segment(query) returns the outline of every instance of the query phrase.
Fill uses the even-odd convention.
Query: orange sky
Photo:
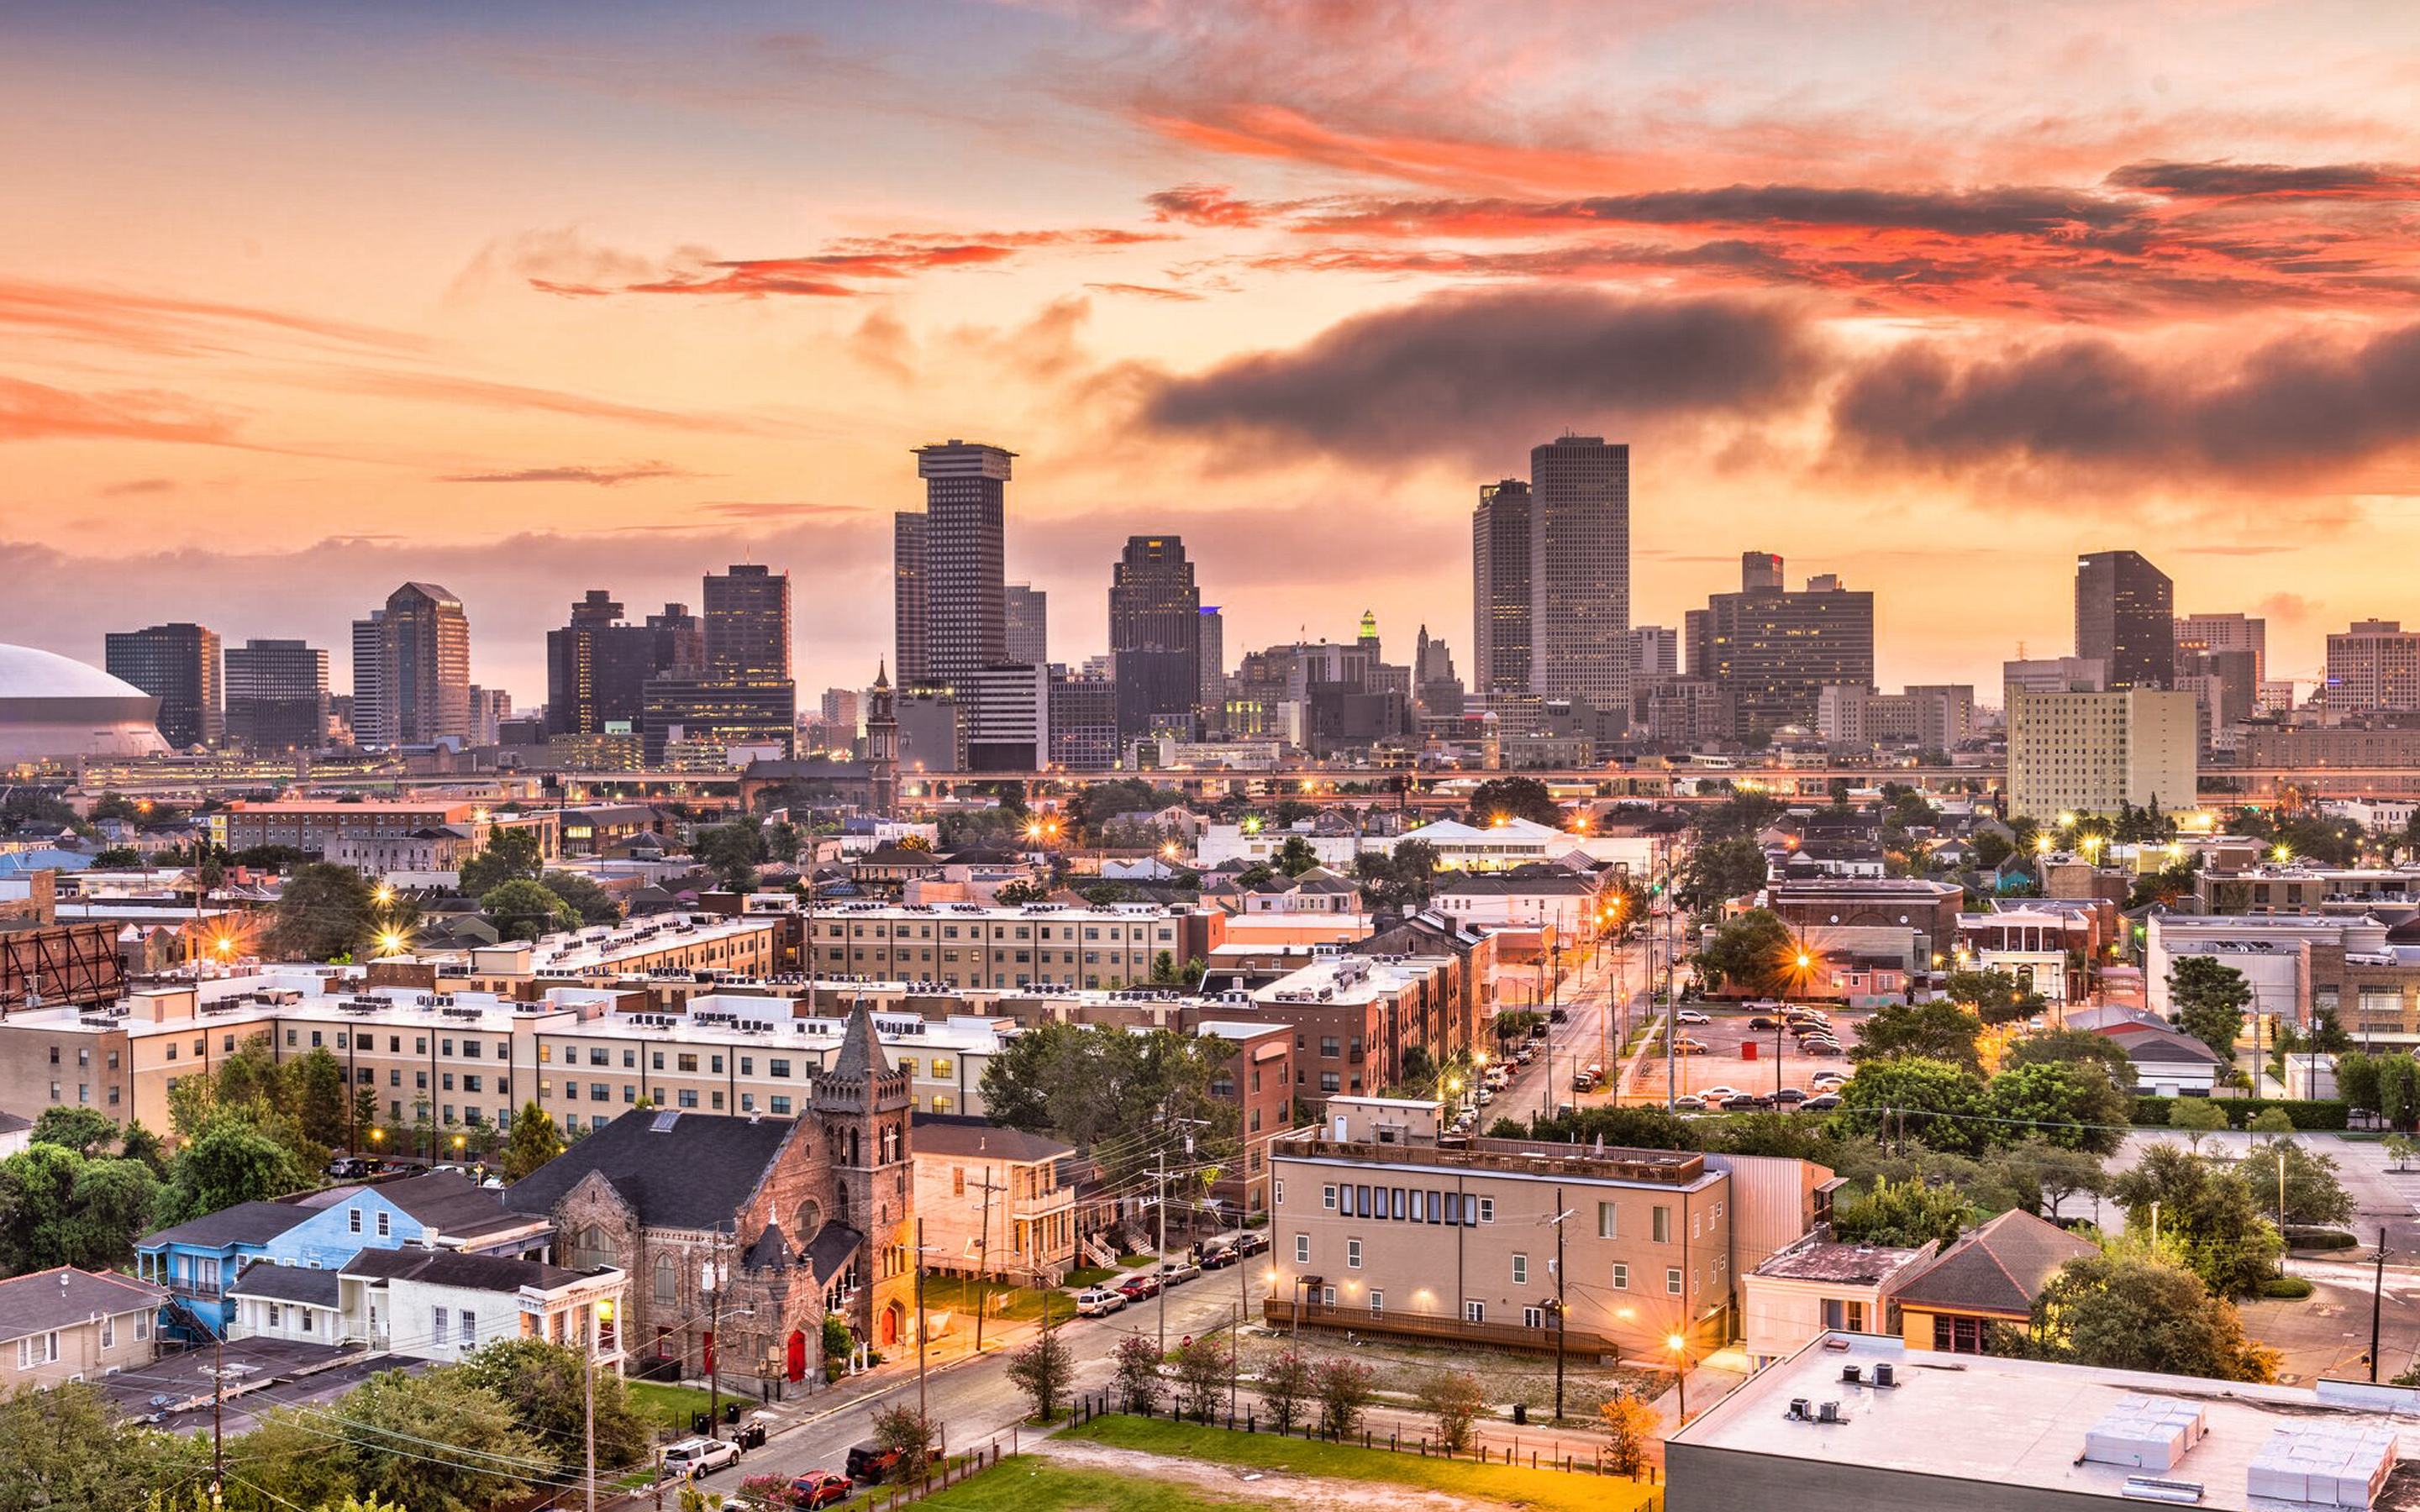
[[[1398,645],[1423,621],[1469,666],[1468,510],[1479,484],[1524,470],[1528,446],[1568,428],[1633,442],[1636,618],[1672,625],[1756,548],[1878,591],[1883,681],[1995,680],[2000,657],[2066,650],[2072,552],[2132,545],[2171,572],[2180,609],[2266,613],[2273,675],[2312,675],[2324,630],[2369,615],[2420,619],[2406,564],[2420,555],[2420,13],[2397,4],[2041,4],[2016,14],[1964,5],[1180,4],[318,6],[235,3],[16,5],[0,63],[0,636],[98,661],[104,629],[197,617],[228,636],[302,636],[345,658],[345,625],[407,577],[446,582],[469,604],[478,679],[542,699],[542,634],[592,585],[643,612],[729,560],[786,566],[798,585],[801,684],[861,684],[889,645],[888,512],[919,500],[909,446],[956,435],[1015,447],[1009,573],[1050,591],[1054,658],[1103,650],[1108,567],[1127,532],[1182,532],[1238,652],[1303,633],[1345,637],[1365,607]]]

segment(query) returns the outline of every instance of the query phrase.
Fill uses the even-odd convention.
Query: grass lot
[[[1556,1512],[1637,1512],[1659,1504],[1654,1489],[1626,1479],[1423,1458],[1407,1454],[1119,1415],[1106,1415],[1063,1431],[1065,1436],[1131,1450],[1328,1478],[1397,1483]]]
[[[1124,1271],[1098,1267],[1083,1267],[1067,1272],[1064,1278],[1064,1286],[1069,1288],[1080,1288],[1097,1286],[1116,1276],[1122,1275]]]
[[[1119,1264],[1127,1269],[1139,1269],[1153,1266],[1158,1261],[1158,1256],[1148,1253],[1139,1253],[1122,1256],[1119,1260]]]
[[[924,1283],[924,1305],[928,1311],[951,1311],[962,1314],[970,1328],[979,1291],[990,1293],[993,1299],[988,1316],[992,1319],[1033,1320],[1041,1319],[1046,1293],[1039,1289],[1011,1287],[996,1283],[980,1288],[968,1278],[927,1276]],[[1063,1319],[1072,1316],[1072,1304],[1063,1296],[1053,1293],[1049,1295],[1053,1318]]]
[[[642,1415],[658,1424],[660,1428],[685,1435],[690,1431],[690,1414],[708,1410],[710,1399],[706,1391],[659,1383],[632,1381],[627,1384],[627,1392],[633,1406]]]
[[[1031,1455],[1012,1458],[970,1479],[924,1498],[920,1505],[940,1512],[1199,1512],[1261,1504],[1210,1499],[1182,1485],[1138,1480],[1114,1473],[1067,1468]]]

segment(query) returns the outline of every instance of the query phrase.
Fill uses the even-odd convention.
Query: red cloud
[[[1199,301],[1206,297],[1199,293],[1172,287],[1127,283],[1092,283],[1085,285],[1087,289],[1107,294],[1136,296],[1168,301]]]
[[[1276,105],[1238,104],[1222,108],[1214,119],[1145,114],[1143,124],[1176,141],[1231,155],[1311,163],[1359,173],[1467,191],[1499,191],[1508,184],[1546,192],[1580,193],[1639,180],[1642,160],[1618,154],[1400,133],[1356,132],[1328,126],[1295,110]]]
[[[1273,208],[1236,198],[1230,186],[1195,184],[1182,186],[1146,195],[1145,203],[1153,207],[1155,222],[1175,222],[1212,226],[1253,226],[1261,224]]]
[[[319,385],[386,397],[466,405],[490,409],[532,409],[613,423],[702,432],[783,434],[782,428],[741,417],[666,409],[626,404],[561,391],[447,375],[363,369],[328,374],[312,380]]]
[[[662,277],[609,287],[589,284],[558,284],[533,278],[532,286],[545,292],[572,297],[590,297],[611,293],[722,295],[752,299],[771,295],[853,299],[867,290],[845,280],[900,279],[933,270],[992,264],[1009,260],[1031,249],[1064,247],[1116,247],[1172,239],[1169,235],[1111,228],[1069,229],[982,234],[901,233],[882,237],[842,239],[817,253],[795,257],[704,261],[692,270],[673,270]]]
[[[97,438],[213,445],[239,445],[231,418],[176,393],[145,390],[83,394],[23,379],[0,378],[0,441]]]
[[[417,338],[367,326],[232,304],[20,280],[0,280],[0,326],[13,326],[156,354],[187,355],[238,351],[254,344],[240,332],[294,335],[354,346],[403,351],[426,345]]]

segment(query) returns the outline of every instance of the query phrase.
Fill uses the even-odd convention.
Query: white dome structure
[[[159,699],[88,664],[30,647],[0,643],[0,764],[80,756],[143,756],[167,753],[169,748],[157,728]]]

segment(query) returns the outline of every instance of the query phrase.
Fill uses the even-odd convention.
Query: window
[[[111,1316],[104,1316],[101,1322],[101,1347],[104,1350],[113,1349],[116,1343],[116,1318]]]
[[[1485,1303],[1478,1300],[1466,1300],[1466,1320],[1476,1323],[1485,1322]]]
[[[1865,1307],[1862,1300],[1825,1299],[1823,1304],[1823,1326],[1826,1330],[1860,1333],[1865,1331]]]
[[[1985,1354],[1983,1320],[1976,1318],[1956,1318],[1936,1315],[1933,1319],[1933,1349],[1944,1352]]]
[[[316,1309],[298,1305],[297,1312],[302,1333],[308,1334],[315,1332]]]
[[[363,1214],[361,1210],[356,1207],[348,1209],[348,1231],[352,1234],[361,1234],[364,1230]]]
[[[1294,1239],[1295,1261],[1298,1264],[1306,1264],[1310,1262],[1311,1243],[1308,1235],[1298,1234]]]
[[[1670,1208],[1659,1204],[1652,1211],[1652,1238],[1654,1242],[1667,1243],[1671,1242]]]
[[[1281,1179],[1273,1180],[1273,1201],[1278,1204],[1282,1204],[1284,1197],[1284,1186]]]
[[[1332,1036],[1323,1036],[1320,1042],[1320,1054],[1323,1057],[1333,1058],[1340,1055],[1340,1039]]]
[[[1600,1201],[1597,1205],[1597,1236],[1602,1239],[1613,1239],[1618,1237],[1617,1203]]]
[[[1542,1307],[1534,1305],[1524,1305],[1522,1317],[1523,1326],[1532,1329],[1544,1328],[1545,1321],[1545,1312]]]
[[[948,1080],[953,1078],[954,1074],[954,1061],[950,1057],[936,1057],[931,1059],[928,1074],[931,1079],[939,1080]]]
[[[1357,1238],[1348,1238],[1346,1242],[1346,1265],[1348,1269],[1361,1269],[1362,1259],[1362,1242]]]
[[[1666,1288],[1668,1294],[1677,1296],[1682,1295],[1683,1290],[1683,1271],[1678,1268],[1668,1268],[1666,1273]]]
[[[686,1072],[695,1072],[698,1068],[698,1058],[696,1055],[684,1053],[677,1056],[677,1070]]]
[[[282,1309],[280,1304],[271,1303],[265,1305],[266,1326],[271,1329],[276,1329],[282,1326]]]
[[[461,1309],[458,1313],[458,1342],[463,1345],[471,1345],[475,1343],[477,1329],[477,1318],[474,1310]]]
[[[378,1237],[383,1238],[392,1237],[392,1214],[382,1211],[376,1214],[376,1233]]]
[[[1339,1073],[1331,1072],[1322,1072],[1319,1077],[1319,1090],[1324,1093],[1335,1093],[1342,1090],[1342,1081]]]
[[[1625,1263],[1614,1263],[1611,1268],[1612,1273],[1611,1286],[1615,1290],[1627,1290],[1629,1286],[1629,1269]]]
[[[696,1109],[699,1105],[697,1091],[693,1088],[682,1088],[677,1095],[679,1107],[686,1109]]]
[[[1334,1211],[1338,1205],[1338,1187],[1333,1184],[1324,1184],[1322,1189],[1323,1195],[1323,1210]]]
[[[777,1116],[787,1116],[791,1114],[791,1099],[788,1095],[777,1095],[769,1097],[770,1112]]]
[[[1491,1224],[1495,1221],[1494,1199],[1490,1196],[1479,1196],[1477,1200],[1478,1223]]]
[[[675,1261],[670,1255],[657,1257],[654,1272],[654,1295],[656,1301],[665,1303],[677,1302],[677,1273]]]
[[[776,1057],[768,1060],[768,1074],[773,1078],[786,1079],[791,1076],[791,1063],[788,1059]]]
[[[149,1340],[151,1334],[151,1317],[147,1312],[135,1314],[134,1335],[137,1342],[145,1342]]]
[[[1512,1280],[1515,1286],[1526,1286],[1528,1282],[1528,1259],[1525,1254],[1514,1254],[1512,1257]]]

